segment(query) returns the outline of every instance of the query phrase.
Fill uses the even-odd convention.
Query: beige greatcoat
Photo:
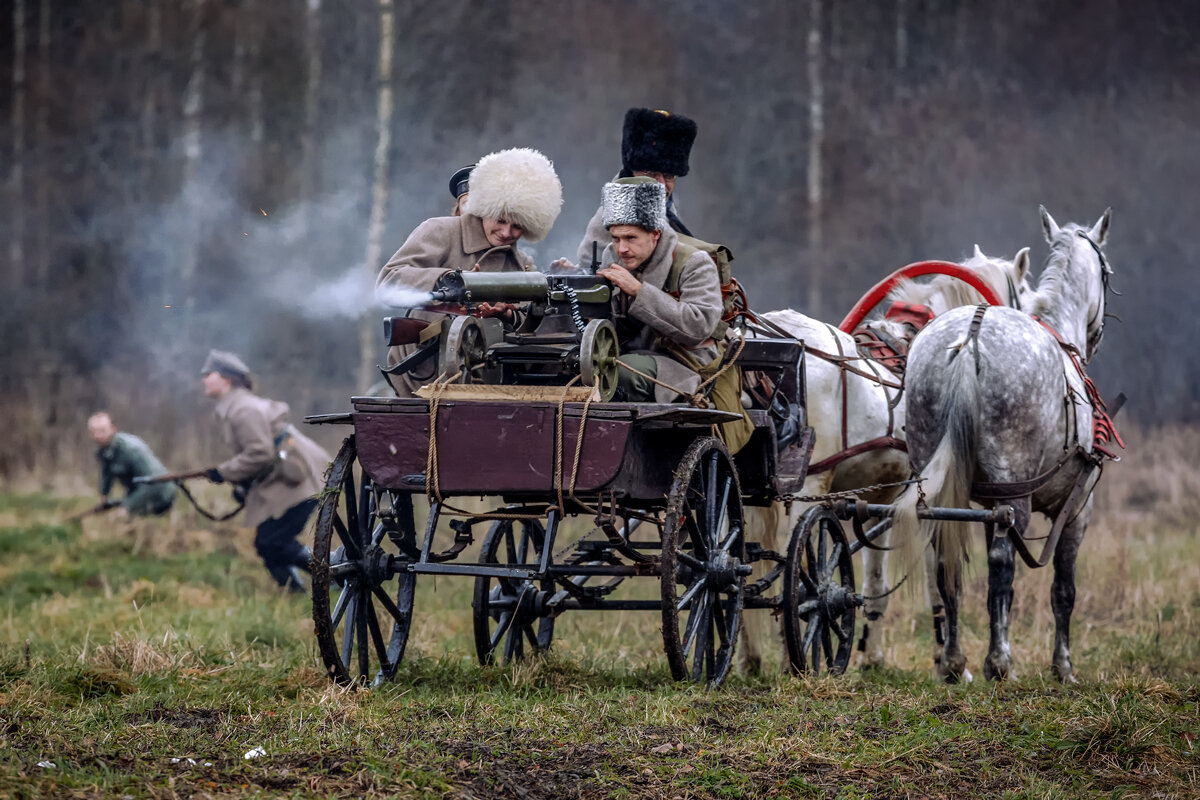
[[[700,375],[670,355],[660,336],[678,345],[701,366],[710,363],[717,355],[717,346],[711,337],[722,315],[722,301],[716,265],[705,252],[697,250],[684,263],[680,276],[678,299],[665,291],[679,235],[669,227],[663,230],[656,248],[646,263],[635,272],[643,284],[631,302],[618,292],[613,297],[614,313],[619,312],[627,302],[627,315],[645,326],[636,334],[621,341],[621,353],[644,353],[654,358],[657,368],[657,379],[689,396],[700,384]],[[655,384],[655,400],[662,403],[673,402],[677,392]],[[603,252],[600,263],[607,265],[616,261],[611,243]]]
[[[376,285],[377,297],[387,302],[387,287],[398,287],[424,292],[432,291],[442,275],[455,269],[489,271],[526,271],[534,269],[531,259],[516,246],[494,247],[487,240],[480,218],[468,213],[457,217],[438,217],[429,219],[419,225],[380,271]],[[416,389],[438,377],[436,358],[424,363],[412,372],[391,378],[401,396],[411,396]],[[402,345],[388,349],[388,365],[392,366],[416,350],[417,345]],[[447,313],[411,310],[408,316],[433,322],[451,316]]]
[[[278,517],[297,504],[320,493],[323,485],[323,476],[331,458],[322,447],[288,424],[288,404],[257,396],[245,388],[235,387],[217,401],[215,411],[223,438],[237,453],[217,467],[223,478],[232,483],[251,481],[245,500],[245,525],[256,527],[266,520]],[[286,459],[279,460],[280,449],[286,451]],[[277,447],[276,437],[283,439]],[[287,435],[280,437],[287,428]]]

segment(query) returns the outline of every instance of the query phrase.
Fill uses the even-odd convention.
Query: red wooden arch
[[[897,270],[874,286],[857,302],[838,327],[845,332],[852,333],[871,310],[875,308],[897,284],[900,280],[935,274],[948,275],[963,281],[979,292],[990,305],[1005,305],[992,288],[975,273],[951,262],[931,260],[912,263]]]

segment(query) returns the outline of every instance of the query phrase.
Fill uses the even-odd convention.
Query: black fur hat
[[[688,175],[690,150],[697,134],[697,124],[689,118],[666,111],[643,108],[632,108],[627,111],[624,121],[622,148],[623,167],[630,171],[652,171],[680,177]]]

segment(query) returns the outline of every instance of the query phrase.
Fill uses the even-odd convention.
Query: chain
[[[827,493],[822,495],[777,495],[773,501],[789,503],[795,502],[812,503],[820,503],[840,499],[856,499],[858,495],[878,490],[916,484],[922,501],[924,496],[921,486],[922,478],[913,478],[908,480],[889,483],[881,483],[853,489]]]

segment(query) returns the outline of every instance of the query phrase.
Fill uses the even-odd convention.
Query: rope
[[[746,339],[744,334],[736,338],[734,344],[727,354],[721,367],[712,375],[699,384],[689,398],[689,405],[703,409],[709,407],[708,397],[704,390],[735,364],[738,357],[745,346]],[[688,394],[680,389],[632,367],[624,362],[621,362],[621,367],[633,374],[646,379],[657,385],[672,391],[675,395],[683,395]]]
[[[426,494],[427,500],[432,506],[435,496],[438,503],[442,503],[443,499],[440,490],[438,472],[437,418],[440,399],[446,387],[461,376],[461,370],[446,378],[445,373],[433,382],[431,395],[429,403],[429,434],[426,463]]]
[[[231,511],[223,515],[215,515],[202,507],[197,501],[182,481],[178,481],[177,485],[179,489],[183,494],[191,503],[198,513],[211,521],[220,522],[226,521],[234,516],[242,510],[244,506],[244,501]]]

